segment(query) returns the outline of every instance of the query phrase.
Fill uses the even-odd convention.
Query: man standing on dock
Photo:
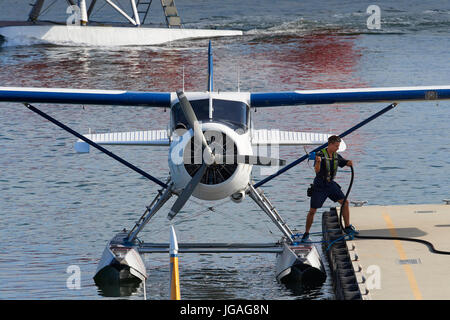
[[[318,208],[321,208],[326,199],[329,198],[333,201],[341,203],[341,213],[343,216],[345,226],[344,231],[347,234],[359,234],[350,223],[349,214],[349,205],[347,199],[344,205],[343,202],[345,196],[342,191],[340,186],[334,181],[338,167],[350,166],[349,167],[353,166],[352,160],[347,160],[337,153],[340,145],[341,139],[339,136],[333,135],[328,138],[328,146],[317,152],[315,159],[314,167],[316,174],[312,187],[310,209],[307,216],[306,223],[305,232],[302,238],[302,242],[307,242],[309,239],[309,231],[312,225],[314,218],[314,216]]]

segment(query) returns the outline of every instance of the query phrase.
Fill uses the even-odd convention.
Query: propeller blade
[[[193,130],[194,134],[194,138],[195,144],[201,143],[204,147],[206,151],[207,159],[204,161],[211,165],[214,161],[214,156],[207,142],[199,123],[191,104],[186,97],[183,91],[176,91],[180,104],[181,108],[189,124]]]
[[[203,164],[196,173],[178,197],[171,209],[171,210],[168,215],[168,219],[172,220],[175,216],[182,208],[190,197],[197,186],[200,182],[205,172],[207,167],[207,163],[203,163]]]

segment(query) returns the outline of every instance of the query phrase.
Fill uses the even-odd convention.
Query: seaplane
[[[91,0],[88,7],[87,0],[67,0],[68,6],[66,10],[67,18],[66,22],[56,21],[42,21],[38,18],[57,2],[54,1],[44,8],[45,0],[36,0],[33,5],[27,21],[0,21],[0,35],[11,45],[46,44],[68,46],[141,46],[159,45],[179,40],[235,36],[239,36],[244,33],[240,30],[200,29],[184,28],[174,0],[160,0],[161,5],[167,27],[156,27],[145,23],[149,16],[152,1],[130,0],[130,6],[127,11],[114,0],[101,0],[105,4],[100,8],[98,0]],[[95,21],[93,16],[98,14],[106,4],[125,22],[104,22]]]
[[[274,253],[276,257],[276,279],[281,283],[295,283],[302,286],[320,286],[326,280],[326,271],[315,243],[302,243],[265,194],[262,186],[310,157],[312,153],[327,146],[327,140],[331,133],[322,133],[264,130],[255,130],[250,110],[257,108],[352,103],[390,103],[389,105],[339,135],[343,138],[387,112],[403,101],[433,101],[450,99],[450,85],[403,87],[302,90],[275,92],[230,92],[214,91],[212,47],[209,41],[207,88],[202,92],[188,92],[181,90],[174,92],[157,92],[55,88],[0,87],[0,102],[21,103],[33,112],[77,137],[75,148],[76,152],[87,153],[92,146],[161,187],[145,211],[131,228],[122,230],[109,241],[99,262],[94,279],[97,285],[117,285],[129,281],[143,282],[149,277],[141,254],[169,253],[169,243],[144,243],[138,236],[173,195],[176,199],[167,211],[168,219],[173,220],[191,197],[209,201],[224,199],[240,203],[249,199],[255,202],[277,227],[281,236],[279,241],[266,243],[178,243],[178,253]],[[53,104],[141,106],[155,108],[166,108],[170,110],[169,129],[129,132],[81,134],[36,107],[38,103]],[[106,149],[106,145],[135,146],[168,146],[168,171],[165,182]],[[288,164],[272,154],[257,154],[254,146],[289,145],[305,146],[305,155]],[[254,181],[253,173],[255,167],[270,168],[272,172],[259,181]],[[306,152],[306,147],[316,147],[311,152]],[[348,147],[345,143],[341,143],[341,151]]]

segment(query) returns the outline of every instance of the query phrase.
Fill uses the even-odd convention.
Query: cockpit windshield
[[[205,99],[201,100],[192,100],[190,102],[199,122],[209,122],[211,121],[223,123],[229,126],[235,130],[238,129],[242,129],[245,133],[248,129],[249,107],[243,102],[217,99],[213,99],[213,108],[212,119],[209,118],[209,99]],[[179,103],[177,103],[171,108],[172,115],[171,113],[172,129],[185,128],[189,128],[189,125],[186,119]]]

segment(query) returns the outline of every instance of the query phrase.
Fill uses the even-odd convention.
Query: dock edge
[[[341,240],[335,241],[344,236],[340,229],[338,217],[336,208],[330,208],[330,210],[323,213],[322,218],[323,246],[323,250],[327,258],[331,273],[335,295],[337,300],[371,300],[369,291],[365,285],[365,279],[362,268],[358,262],[358,256],[355,249],[355,244],[350,241]],[[333,241],[335,242],[330,246]]]

